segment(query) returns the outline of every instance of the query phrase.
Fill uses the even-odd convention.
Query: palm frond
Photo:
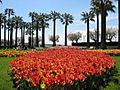
[[[67,26],[70,22],[70,24],[73,23],[74,18],[73,17],[71,14],[65,13],[61,15],[61,20],[62,24],[67,24]]]
[[[53,20],[60,19],[60,13],[55,11],[51,11],[50,18],[51,19]]]

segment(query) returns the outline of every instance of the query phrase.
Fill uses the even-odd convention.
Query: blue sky
[[[0,5],[0,11],[2,11],[2,12],[7,8],[13,8],[15,12],[16,15],[21,16],[22,16],[25,21],[31,21],[31,19],[28,14],[30,14],[28,13],[34,11],[40,13],[38,12],[49,13],[54,10],[61,13],[62,14],[66,13],[65,12],[70,14],[73,15],[74,19],[74,23],[68,26],[68,33],[73,32],[78,32],[78,31],[84,34],[82,35],[85,36],[86,34],[86,24],[83,24],[85,23],[79,20],[83,17],[81,17],[81,13],[85,11],[89,11],[90,5],[90,1],[92,0],[35,0],[37,1],[33,0],[3,0],[3,4]],[[109,13],[109,16],[107,18],[107,27],[116,27],[117,29],[117,17],[118,13],[117,12],[117,8],[115,9],[116,13]],[[61,24],[59,20],[57,20],[56,30],[57,30],[56,34],[60,36],[60,39],[59,44],[64,44],[64,25]],[[46,29],[46,43],[50,43],[48,39],[49,36],[52,35],[53,31],[52,33],[52,21],[49,21],[49,28]],[[95,27],[96,29],[96,22],[92,22],[91,21],[90,28],[92,31]],[[86,41],[85,38],[82,38],[81,41]],[[114,3],[117,7],[117,2],[115,2]],[[41,36],[41,32],[39,32],[39,36]],[[26,42],[27,40],[27,35],[26,37]],[[70,44],[69,40],[68,43]]]

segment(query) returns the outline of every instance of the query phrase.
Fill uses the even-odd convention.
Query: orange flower
[[[12,67],[11,70],[15,75],[15,79],[19,80],[20,82],[21,78],[23,78],[34,86],[40,85],[41,88],[45,88],[43,87],[47,86],[51,87],[54,84],[60,85],[64,86],[66,84],[73,85],[74,83],[74,81],[79,80],[82,82],[84,82],[87,77],[91,75],[100,75],[105,72],[107,68],[111,68],[115,65],[115,61],[111,56],[103,54],[104,53],[93,51],[89,51],[77,49],[75,48],[65,47],[65,50],[64,48],[56,49],[52,49],[41,51],[34,51],[30,53],[24,55],[14,60],[9,62],[9,63],[11,66]],[[42,83],[44,84],[41,84]]]

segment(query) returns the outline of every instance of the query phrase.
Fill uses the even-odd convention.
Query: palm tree
[[[1,31],[3,20],[4,15],[1,13],[0,14],[0,49],[1,47]]]
[[[106,16],[108,15],[108,11],[116,12],[114,10],[115,6],[114,6],[112,1],[110,0],[91,0],[95,3],[93,3],[96,7],[100,9],[101,19],[101,48],[104,49],[106,48]]]
[[[17,40],[18,28],[20,27],[20,23],[23,21],[22,18],[23,17],[17,16],[13,17],[12,18],[14,25],[15,30],[16,28],[15,35],[15,47],[17,47]]]
[[[31,48],[31,33],[33,33],[32,30],[32,26],[31,22],[27,22],[26,25],[26,30],[27,28],[26,33],[26,35],[29,35],[28,42],[30,43],[28,45],[30,46],[27,46]]]
[[[10,48],[14,47],[13,46],[13,33],[14,23],[12,19],[10,21]]]
[[[5,14],[8,15],[8,48],[9,46],[9,36],[10,24],[10,16],[13,15],[14,15],[14,13],[13,9],[7,8],[5,10]]]
[[[56,27],[56,19],[60,19],[60,13],[59,13],[55,11],[51,11],[51,12],[50,16],[53,21],[53,46],[56,46],[55,34],[56,30],[55,31]]]
[[[99,14],[100,14],[99,1],[97,0],[92,0],[91,3],[91,7],[92,5],[91,10],[92,12],[96,14],[97,20],[97,33],[96,46],[97,50],[99,47],[98,43],[99,45]]]
[[[89,48],[90,47],[89,42],[89,21],[94,21],[94,13],[90,11],[91,12],[82,12],[81,16],[82,14],[82,16],[81,20],[85,22],[86,24],[87,22],[87,47]]]
[[[36,41],[36,47],[40,46],[39,45],[39,35],[38,37],[39,33],[38,31],[41,29],[41,19],[40,15],[36,14],[35,17],[34,29],[36,29],[36,39],[35,37]]]
[[[6,48],[6,16],[4,14],[3,20],[4,24],[3,28],[4,26],[4,48]]]
[[[31,17],[32,21],[32,32],[33,30],[33,24],[35,20],[35,16],[38,14],[35,12],[30,12],[29,15]],[[31,33],[32,35],[32,42],[31,45],[33,49],[33,33]]]
[[[27,23],[23,21],[21,21],[21,45],[23,49],[25,46],[25,41],[24,43],[25,39],[25,30],[27,27]]]
[[[40,13],[39,16],[41,26],[42,30],[42,47],[45,47],[45,28],[49,26],[50,25],[46,22],[50,20],[50,15],[49,15],[45,13]]]
[[[114,10],[115,6],[114,6],[112,1],[108,0],[101,0],[100,4],[101,6],[101,47],[102,49],[106,49],[106,16],[108,15],[107,12],[109,11],[116,12]]]
[[[120,0],[118,0],[118,47],[120,50]]]
[[[65,24],[65,46],[67,46],[67,26],[72,23],[73,23],[74,18],[73,17],[72,15],[66,13],[61,15],[61,20],[62,24]]]

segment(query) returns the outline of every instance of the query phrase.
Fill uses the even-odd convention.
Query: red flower
[[[52,49],[41,51],[35,51],[31,53],[26,54],[20,57],[15,60],[9,62],[12,68],[11,67],[11,71],[15,74],[14,79],[17,79],[18,83],[23,77],[27,82],[32,84],[32,86],[36,86],[40,84],[41,83],[43,83],[50,87],[51,85],[56,84],[64,86],[66,84],[68,84],[73,85],[74,81],[79,80],[82,82],[89,76],[92,75],[100,75],[105,72],[107,68],[112,68],[115,64],[115,62],[113,58],[109,56],[99,52],[93,51],[88,51],[65,47],[65,50],[64,48],[56,49]]]

